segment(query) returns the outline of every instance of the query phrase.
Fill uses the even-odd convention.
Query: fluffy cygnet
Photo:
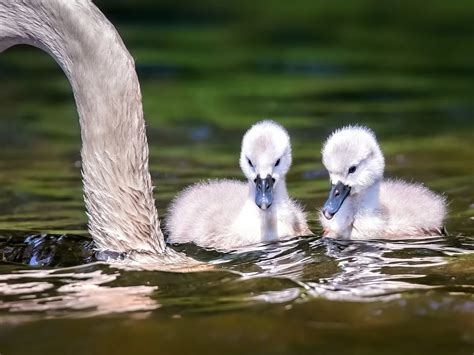
[[[289,197],[286,188],[285,178],[292,161],[290,139],[285,129],[275,122],[266,120],[253,125],[243,136],[240,159],[240,167],[249,181],[245,183],[231,180],[216,180],[196,184],[184,190],[173,202],[170,208],[166,228],[169,234],[168,243],[194,243],[200,246],[221,249],[230,249],[262,242],[270,242],[292,237],[312,234],[307,225],[306,216],[301,206]]]
[[[443,223],[446,213],[446,205],[445,198],[434,193],[421,184],[413,184],[398,180],[383,180],[384,164],[384,157],[373,132],[365,127],[349,126],[335,131],[325,142],[322,152],[322,160],[330,176],[331,188],[328,199],[320,213],[319,219],[324,229],[324,235],[333,238],[358,239],[375,238],[392,238],[419,237],[433,235],[439,235],[444,232]]]

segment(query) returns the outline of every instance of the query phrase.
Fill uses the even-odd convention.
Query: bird
[[[193,243],[199,246],[221,250],[229,250],[258,243],[273,242],[297,236],[311,235],[306,220],[306,215],[301,205],[288,196],[285,179],[292,162],[290,138],[286,130],[279,124],[271,120],[264,120],[253,125],[244,135],[241,143],[240,166],[248,181],[244,182],[233,180],[214,180],[198,183],[187,188],[171,203],[164,229],[169,233],[167,243]]]
[[[149,151],[146,135],[139,81],[136,74],[134,61],[115,28],[90,0],[0,1],[0,52],[18,44],[28,44],[39,48],[50,54],[63,70],[70,82],[76,103],[80,123],[82,143],[81,155],[84,198],[88,217],[88,229],[99,252],[108,251],[120,255],[120,260],[131,260],[137,265],[146,258],[146,263],[181,268],[196,264],[194,260],[166,246],[153,196],[153,187],[148,165]]]
[[[331,238],[352,239],[368,239],[372,238],[389,239],[403,239],[413,237],[440,236],[446,232],[443,225],[447,210],[445,197],[433,192],[420,183],[408,183],[399,179],[391,180],[383,180],[385,162],[382,151],[372,130],[363,126],[352,125],[341,128],[333,132],[325,142],[322,149],[322,161],[329,174],[331,187],[327,201],[319,212],[319,220],[323,228],[323,235]]]

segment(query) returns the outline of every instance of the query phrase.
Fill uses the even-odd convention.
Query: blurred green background
[[[439,192],[445,191],[452,202],[451,217],[459,231],[471,230],[473,179],[474,45],[474,3],[470,1],[303,1],[233,1],[218,3],[211,1],[100,1],[95,2],[115,25],[135,59],[141,84],[151,152],[151,166],[161,213],[179,189],[190,183],[211,177],[241,177],[237,162],[241,136],[252,123],[264,118],[273,118],[288,128],[293,139],[295,162],[288,179],[290,193],[303,201],[310,211],[321,205],[328,186],[320,162],[320,147],[326,136],[335,128],[350,123],[366,124],[375,130],[387,155],[387,175],[423,181]],[[0,103],[0,138],[3,148],[0,154],[0,228],[86,233],[80,180],[79,133],[76,111],[69,84],[61,71],[49,56],[33,48],[16,47],[0,55]]]
[[[95,2],[116,27],[135,60],[141,85],[150,149],[150,164],[159,211],[163,218],[169,201],[184,187],[201,179],[242,176],[238,166],[241,137],[253,122],[271,117],[287,127],[292,138],[294,162],[288,178],[289,193],[306,205],[313,231],[320,233],[315,211],[324,202],[329,186],[320,158],[320,147],[329,133],[342,125],[358,123],[374,128],[386,156],[386,176],[418,181],[447,196],[449,238],[419,242],[370,242],[345,245],[313,237],[243,254],[222,254],[189,248],[186,252],[243,274],[225,272],[184,274],[118,270],[100,263],[61,269],[49,265],[81,264],[84,245],[72,238],[30,238],[25,250],[34,249],[28,265],[1,262],[0,335],[1,353],[134,353],[240,353],[463,354],[472,353],[473,335],[472,312],[474,209],[474,2],[461,0],[402,1],[370,0],[348,1],[211,1],[101,0]],[[13,250],[5,241],[13,234],[21,239],[34,231],[88,235],[80,174],[80,137],[77,115],[69,83],[52,58],[36,49],[20,46],[0,54],[0,230],[3,252]],[[125,313],[122,308],[129,297],[136,312]]]

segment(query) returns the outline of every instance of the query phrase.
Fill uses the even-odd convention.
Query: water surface
[[[473,157],[474,120],[473,3],[432,1],[429,6],[410,2],[297,2],[274,1],[270,7],[259,1],[217,6],[210,2],[162,3],[100,0],[98,4],[114,22],[135,59],[141,83],[150,149],[150,162],[159,212],[164,219],[167,205],[181,188],[203,179],[226,177],[241,178],[238,163],[241,136],[251,124],[263,118],[273,118],[289,128],[293,143],[294,164],[288,177],[289,193],[306,205],[315,236],[227,253],[202,249],[189,245],[176,248],[214,265],[216,270],[187,274],[122,269],[97,261],[86,225],[80,174],[80,140],[76,111],[68,82],[52,59],[37,50],[20,46],[0,55],[0,140],[0,338],[0,353],[85,353],[250,353],[471,354],[474,348],[474,170]],[[324,202],[329,186],[320,158],[321,143],[333,129],[349,123],[366,124],[375,130],[386,156],[386,176],[422,182],[435,191],[445,194],[449,202],[448,237],[423,240],[344,242],[321,239],[315,211]]]

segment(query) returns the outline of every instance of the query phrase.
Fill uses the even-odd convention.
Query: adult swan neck
[[[0,52],[16,44],[28,44],[41,48],[52,56],[67,75],[73,90],[80,122],[82,143],[81,153],[85,203],[89,220],[88,228],[98,248],[122,253],[130,251],[141,251],[160,254],[167,250],[160,227],[157,210],[154,203],[152,182],[148,167],[148,149],[139,83],[134,66],[134,62],[114,27],[89,0],[8,0],[0,2]]]

